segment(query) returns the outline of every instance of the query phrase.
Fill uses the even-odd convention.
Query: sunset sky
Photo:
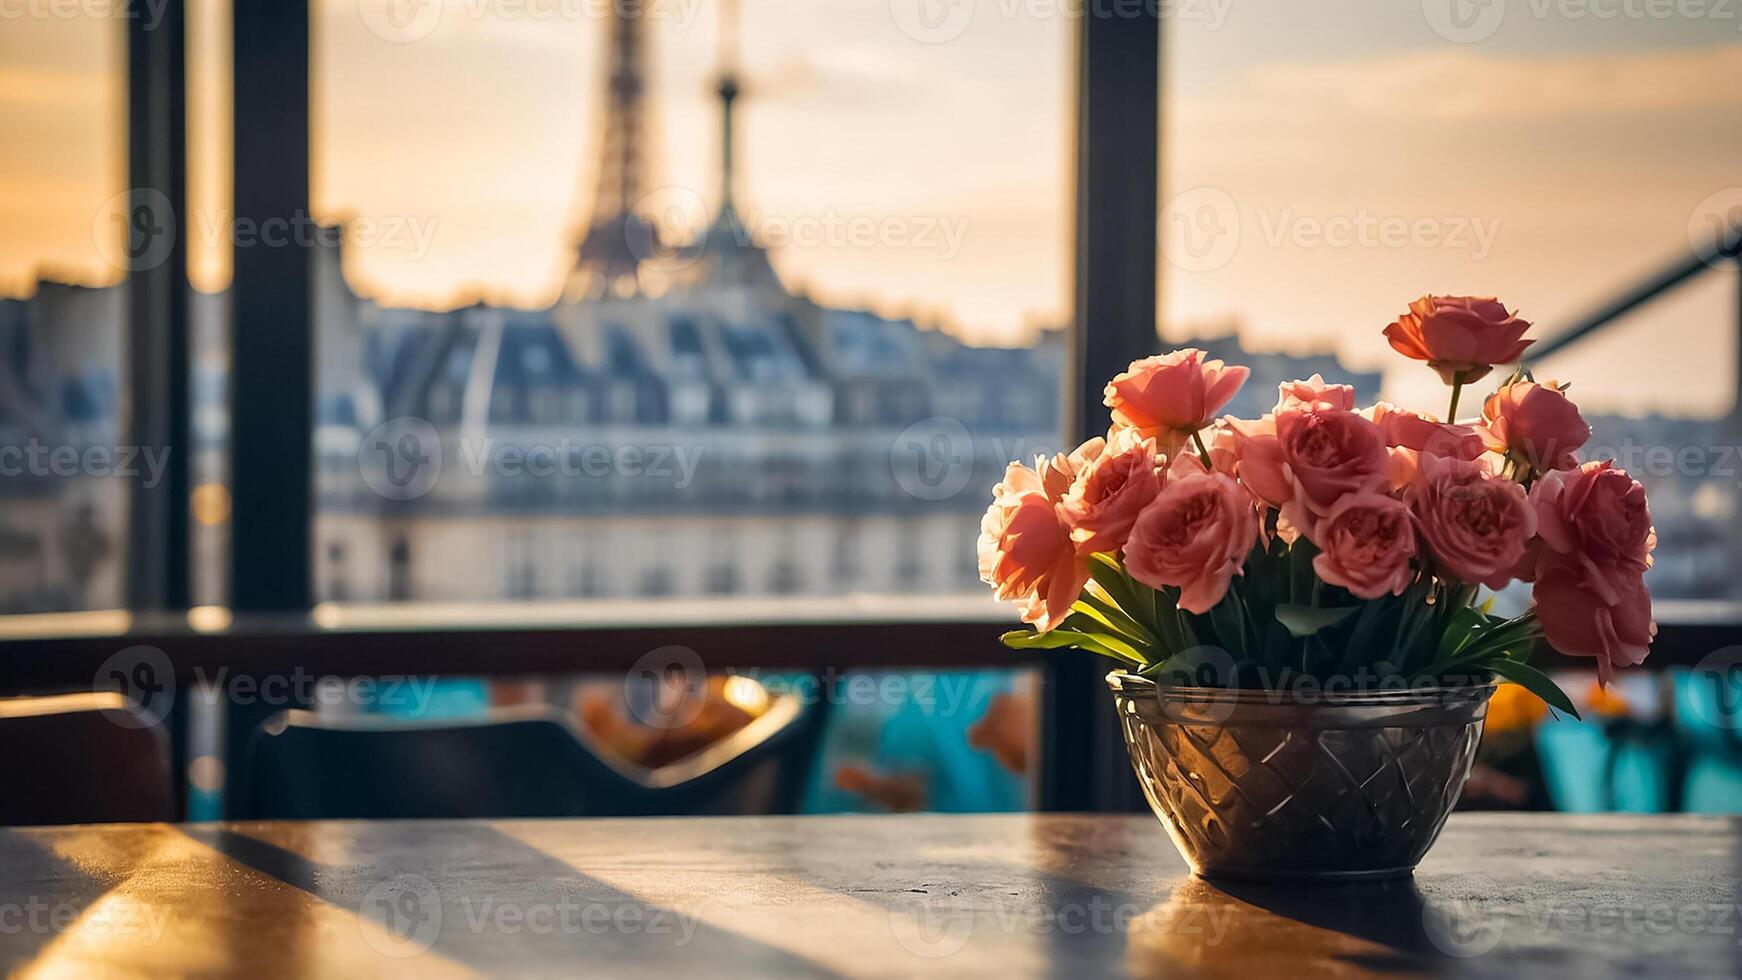
[[[1422,2],[1204,2],[1180,5],[1166,27],[1164,244],[1193,246],[1163,265],[1163,335],[1238,321],[1258,347],[1333,346],[1362,367],[1386,362],[1380,327],[1423,291],[1497,293],[1551,333],[1581,311],[1688,249],[1689,226],[1742,201],[1742,20],[1598,18],[1515,2],[1489,37],[1461,44],[1435,34]],[[971,23],[946,43],[920,43],[900,30],[904,0],[744,0],[741,205],[756,226],[818,230],[822,240],[776,250],[779,271],[824,299],[938,318],[973,342],[1018,342],[1033,325],[1063,320],[1068,290],[1071,36],[1075,26],[1053,3],[977,0]],[[571,232],[586,215],[597,143],[603,21],[522,13],[597,6],[448,0],[429,35],[400,43],[377,35],[388,0],[316,0],[314,157],[316,213],[399,219],[429,230],[426,248],[398,239],[356,250],[350,268],[360,290],[388,302],[444,308],[477,296],[531,307],[552,301],[568,265]],[[88,281],[113,280],[92,228],[102,203],[124,187],[118,24],[44,19],[0,23],[0,293],[24,293],[40,269]],[[1707,412],[1726,408],[1734,392],[1737,286],[1728,269],[1545,369],[1578,379],[1587,404]],[[650,183],[716,201],[715,2],[669,0],[649,27],[654,139]],[[221,289],[229,273],[215,228],[223,226],[226,120],[221,3],[195,0],[193,91],[196,284]],[[1432,396],[1432,376],[1401,369],[1388,378],[1388,393],[1405,401]],[[891,229],[905,240],[849,241],[838,229],[854,223]],[[1362,227],[1402,239],[1338,235]],[[959,228],[958,247],[935,232]]]

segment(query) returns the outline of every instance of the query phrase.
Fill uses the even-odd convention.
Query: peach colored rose
[[[1352,386],[1339,384],[1327,384],[1321,374],[1316,373],[1306,380],[1285,382],[1280,385],[1279,400],[1274,412],[1279,413],[1293,409],[1310,410],[1354,410],[1355,390]]]
[[[1577,465],[1576,452],[1590,439],[1591,429],[1574,404],[1554,382],[1543,384],[1522,381],[1501,387],[1486,400],[1483,411],[1488,448],[1526,462],[1536,473],[1570,469]]]
[[[1396,499],[1376,492],[1352,493],[1341,498],[1325,517],[1319,520],[1310,538],[1322,551],[1313,559],[1314,570],[1324,582],[1343,587],[1362,599],[1375,599],[1388,594],[1401,594],[1416,577],[1410,563],[1417,553],[1417,525],[1407,505]]]
[[[1351,411],[1281,412],[1275,421],[1278,449],[1296,491],[1291,503],[1305,510],[1290,515],[1290,519],[1304,530],[1313,524],[1307,515],[1324,517],[1343,495],[1381,489],[1388,479],[1388,455],[1380,430],[1372,422]]]
[[[1067,617],[1089,576],[1087,566],[1079,559],[1057,504],[1047,495],[1041,474],[1019,463],[1011,463],[1002,482],[994,488],[994,501],[983,518],[978,546],[980,575],[1002,601],[1018,602],[1023,620],[1044,632],[1056,627]]]
[[[1068,454],[1056,454],[1046,461],[1041,471],[1042,481],[1046,495],[1056,503],[1062,501],[1079,476],[1089,468],[1105,451],[1107,440],[1101,437],[1092,437]]]
[[[1225,420],[1232,437],[1235,474],[1254,497],[1271,507],[1280,507],[1292,500],[1294,493],[1293,483],[1277,437],[1275,416],[1268,414],[1257,420],[1243,420],[1230,417]]]
[[[1440,571],[1465,584],[1485,584],[1494,589],[1502,588],[1513,576],[1537,525],[1536,510],[1531,507],[1521,485],[1495,475],[1481,462],[1421,454],[1419,473],[1411,495],[1411,507],[1416,516],[1428,551]]]
[[[1181,589],[1179,607],[1194,613],[1205,613],[1221,600],[1258,536],[1259,522],[1252,498],[1236,481],[1221,473],[1203,472],[1174,478],[1138,517],[1125,546],[1125,567],[1135,579],[1156,588],[1172,585]]]
[[[1595,658],[1600,683],[1607,685],[1615,667],[1637,665],[1646,658],[1657,628],[1652,618],[1650,595],[1644,584],[1643,573],[1623,566],[1599,567],[1583,564],[1554,553],[1542,563],[1533,591],[1534,607],[1546,641],[1556,650],[1567,655]]]
[[[1541,549],[1590,565],[1619,565],[1640,573],[1649,568],[1656,539],[1643,486],[1608,460],[1589,462],[1575,469],[1549,472],[1535,484],[1529,496],[1537,515]]]
[[[1185,349],[1132,362],[1127,371],[1116,376],[1105,388],[1104,397],[1116,426],[1136,427],[1144,436],[1156,437],[1163,450],[1171,454],[1193,432],[1207,425],[1235,395],[1250,373],[1246,367],[1228,367],[1220,360],[1207,360],[1205,352],[1197,349]]]
[[[1071,528],[1071,536],[1080,555],[1116,551],[1123,546],[1137,515],[1161,490],[1162,478],[1155,439],[1141,436],[1135,429],[1121,429],[1115,431],[1103,452],[1079,474],[1060,504],[1060,511]]]
[[[1408,357],[1427,362],[1449,384],[1474,381],[1488,374],[1493,365],[1515,363],[1532,342],[1521,339],[1530,324],[1511,313],[1495,298],[1426,295],[1410,304],[1409,310],[1383,332],[1394,349]]]
[[[1378,425],[1387,446],[1470,460],[1482,455],[1488,448],[1482,436],[1473,426],[1443,423],[1426,414],[1398,408],[1386,402],[1378,402],[1369,411],[1369,417]]]

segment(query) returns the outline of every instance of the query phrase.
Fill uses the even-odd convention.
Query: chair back
[[[168,734],[163,725],[130,710],[124,695],[115,692],[84,692],[71,694],[0,699],[0,826],[88,823],[172,821],[178,818]]]
[[[693,757],[650,771],[613,761],[555,709],[546,707],[499,708],[474,719],[423,721],[377,718],[332,720],[299,709],[283,712],[268,720],[251,738],[234,816],[256,819],[369,819],[615,816],[796,812],[820,734],[821,708],[778,703],[776,708],[732,736]]]

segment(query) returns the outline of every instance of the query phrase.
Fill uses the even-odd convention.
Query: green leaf
[[[1288,560],[1288,572],[1289,576],[1288,599],[1295,604],[1310,605],[1314,585],[1319,581],[1313,568],[1313,560],[1320,551],[1302,535],[1291,545]]]
[[[1360,605],[1338,608],[1318,608],[1304,605],[1284,604],[1276,607],[1275,618],[1287,628],[1292,636],[1299,638],[1310,637],[1324,629],[1339,624],[1361,610]]]
[[[1094,628],[1085,631],[1095,632],[1107,631],[1139,648],[1153,647],[1153,641],[1146,631],[1115,606],[1085,591],[1082,596],[1072,607],[1074,612],[1094,622]]]
[[[1126,642],[1110,635],[1093,634],[1077,630],[1059,628],[1044,633],[1022,630],[1007,632],[999,638],[1005,646],[1015,649],[1045,649],[1076,648],[1140,666],[1146,665],[1148,660]]]
[[[1088,569],[1094,582],[1128,617],[1141,622],[1145,613],[1130,580],[1126,576],[1122,567],[1108,554],[1102,553],[1091,556],[1088,562]]]
[[[1363,606],[1353,628],[1345,641],[1341,669],[1344,674],[1354,674],[1363,662],[1371,662],[1375,653],[1374,642],[1380,624],[1394,604],[1389,595],[1368,602]]]
[[[1520,685],[1552,707],[1578,719],[1579,715],[1568,696],[1546,674],[1520,661],[1500,658],[1486,665],[1500,676]]]

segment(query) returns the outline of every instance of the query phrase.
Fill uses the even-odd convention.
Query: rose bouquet
[[[1494,299],[1427,296],[1383,331],[1394,349],[1435,369],[1451,388],[1446,420],[1384,403],[1357,409],[1354,389],[1314,378],[1282,384],[1274,411],[1258,419],[1217,418],[1249,374],[1191,348],[1134,362],[1104,389],[1113,428],[1066,454],[1010,465],[982,522],[980,575],[1035,628],[1005,634],[1003,642],[1017,648],[1075,648],[1107,656],[1162,685],[1273,689],[1340,681],[1352,689],[1514,681],[1560,710],[1574,712],[1569,698],[1527,660],[1539,638],[1564,654],[1594,658],[1600,679],[1644,659],[1656,630],[1644,581],[1655,539],[1642,486],[1609,462],[1578,462],[1590,430],[1563,387],[1516,368],[1482,404],[1480,418],[1458,420],[1462,388],[1523,356],[1527,324]],[[1496,616],[1480,590],[1498,591],[1515,580],[1533,584],[1531,608],[1514,618]]]

